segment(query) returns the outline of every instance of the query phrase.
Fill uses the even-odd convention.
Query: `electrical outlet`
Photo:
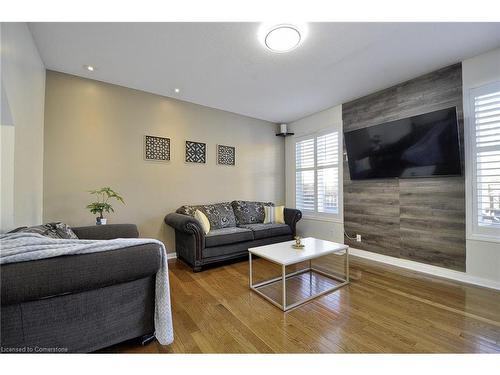
[[[362,235],[358,234],[356,236],[356,240],[357,242],[361,242],[362,241],[361,236]]]

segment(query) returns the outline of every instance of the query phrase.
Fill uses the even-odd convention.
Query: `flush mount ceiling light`
[[[180,89],[179,88],[175,88],[174,91],[175,93],[179,93],[180,91]]]
[[[89,71],[92,72],[95,70],[95,67],[91,65],[84,65],[84,68]]]
[[[259,34],[260,34],[261,42],[271,51],[279,53],[289,52],[298,47],[304,39],[305,35],[305,28],[289,24],[281,24],[270,27],[263,26]]]

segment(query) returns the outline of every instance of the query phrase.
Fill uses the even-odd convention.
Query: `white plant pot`
[[[96,221],[96,225],[106,225],[107,223],[107,218],[97,218]]]

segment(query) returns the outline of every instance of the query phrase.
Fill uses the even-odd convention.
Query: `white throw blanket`
[[[0,238],[0,264],[29,261],[67,255],[86,254],[119,249],[125,247],[147,244],[158,244],[161,249],[161,266],[156,274],[155,299],[155,335],[160,344],[167,345],[173,342],[173,330],[171,310],[167,259],[165,247],[162,242],[152,239],[124,238],[109,240],[54,239],[33,233],[19,233],[2,234]]]

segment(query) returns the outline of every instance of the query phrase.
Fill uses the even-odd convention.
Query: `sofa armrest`
[[[292,230],[292,233],[295,237],[296,231],[296,225],[298,221],[302,218],[302,213],[300,210],[291,208],[285,208],[284,211],[284,215],[285,223],[289,225]]]
[[[191,234],[199,234],[204,236],[204,232],[198,220],[191,216],[175,213],[171,213],[166,216],[164,220],[166,224],[167,224],[176,230],[186,233]]]
[[[136,224],[108,224],[106,225],[85,226],[81,227],[73,227],[71,228],[76,235],[79,239],[83,239],[106,240],[118,238],[135,238],[139,237],[139,233]]]
[[[176,252],[178,257],[188,262],[192,266],[194,270],[199,270],[202,262],[202,251],[205,247],[205,234],[198,220],[191,216],[177,213],[170,213],[164,219],[165,223],[173,228],[175,232]]]

